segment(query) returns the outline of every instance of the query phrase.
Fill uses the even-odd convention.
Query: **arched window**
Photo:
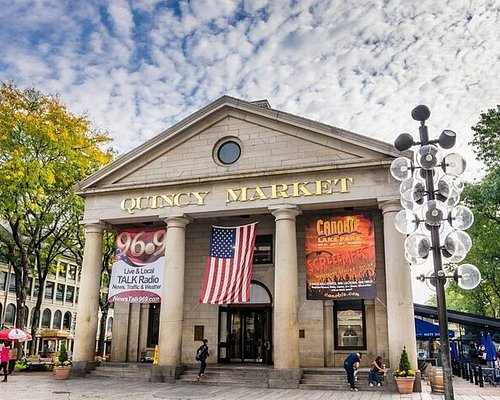
[[[113,324],[113,317],[109,317],[111,318],[108,318],[107,322],[106,333],[110,333],[112,332]]]
[[[15,323],[16,311],[16,307],[14,304],[10,303],[7,307],[6,309],[5,318],[5,323],[8,324],[12,325]]]
[[[250,302],[244,304],[271,304],[272,300],[269,292],[266,287],[262,284],[256,281],[252,281],[250,287]]]
[[[63,329],[68,330],[70,330],[71,326],[72,317],[71,312],[70,313],[69,311],[64,314],[63,325]]]
[[[47,307],[43,312],[42,316],[41,327],[44,328],[50,328],[51,316],[51,312]]]
[[[62,312],[60,310],[56,310],[54,314],[53,324],[53,328],[56,329],[61,329],[62,316]]]

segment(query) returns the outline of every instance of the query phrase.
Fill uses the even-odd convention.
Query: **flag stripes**
[[[213,304],[226,304],[248,302],[250,299],[250,282],[252,270],[257,223],[236,227],[212,227],[211,241],[210,246],[210,253],[207,263],[202,293],[200,296],[200,303]]]

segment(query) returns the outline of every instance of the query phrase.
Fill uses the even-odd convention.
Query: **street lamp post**
[[[408,235],[405,244],[405,257],[413,265],[422,264],[428,259],[431,251],[434,270],[433,275],[419,279],[428,279],[435,286],[440,334],[445,400],[454,400],[448,329],[448,323],[445,294],[445,285],[448,278],[453,277],[459,286],[465,289],[471,289],[477,286],[480,280],[480,273],[473,265],[465,264],[458,267],[454,275],[448,277],[443,268],[443,260],[452,265],[463,260],[471,247],[472,242],[468,234],[463,231],[471,226],[473,221],[473,213],[466,207],[458,204],[460,200],[460,194],[464,186],[459,176],[465,169],[465,160],[456,153],[451,153],[443,158],[438,147],[449,149],[455,145],[456,137],[455,132],[448,130],[443,131],[437,140],[429,140],[428,129],[424,122],[431,116],[428,106],[421,105],[412,110],[412,118],[420,123],[419,130],[420,142],[415,143],[409,133],[402,133],[395,141],[395,147],[401,151],[406,151],[416,144],[420,145],[414,161],[402,156],[394,160],[391,166],[391,173],[395,179],[402,181],[400,188],[401,202],[404,208],[394,217],[397,230]]]

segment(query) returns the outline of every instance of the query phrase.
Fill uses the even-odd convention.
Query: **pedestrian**
[[[347,377],[347,378],[351,391],[358,391],[358,390],[355,386],[354,373],[355,369],[355,365],[356,363],[360,363],[361,358],[361,354],[359,353],[352,353],[345,359],[344,363],[344,367],[346,371]]]
[[[382,358],[381,356],[377,356],[375,360],[371,363],[371,367],[368,378],[369,386],[373,387],[374,385],[373,381],[375,381],[377,386],[381,386],[381,381],[379,373],[384,373],[385,371],[384,366],[383,368]]]
[[[206,363],[206,359],[208,358],[209,354],[208,340],[203,338],[203,342],[201,346],[197,349],[196,356],[196,360],[200,361],[200,366],[197,377],[197,381],[199,381],[201,377],[205,376],[204,375],[205,369],[207,364]]]
[[[0,351],[0,363],[1,361],[0,368],[0,372],[3,368],[4,374],[4,378],[1,382],[7,382],[7,379],[10,356],[9,357],[10,347],[10,343],[8,342],[4,342]]]
[[[18,350],[17,346],[13,344],[11,347],[11,349],[9,355],[10,360],[9,363],[9,371],[8,373],[9,375],[14,371],[16,362],[18,357]]]

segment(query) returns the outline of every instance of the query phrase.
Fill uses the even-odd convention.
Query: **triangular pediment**
[[[80,193],[166,185],[205,181],[274,174],[337,167],[347,168],[373,165],[383,160],[389,162],[400,154],[391,145],[353,133],[269,108],[267,102],[255,104],[224,96],[125,155],[78,184],[76,190]],[[217,145],[231,137],[241,145],[241,155],[237,162],[231,165],[224,165],[217,160]]]

